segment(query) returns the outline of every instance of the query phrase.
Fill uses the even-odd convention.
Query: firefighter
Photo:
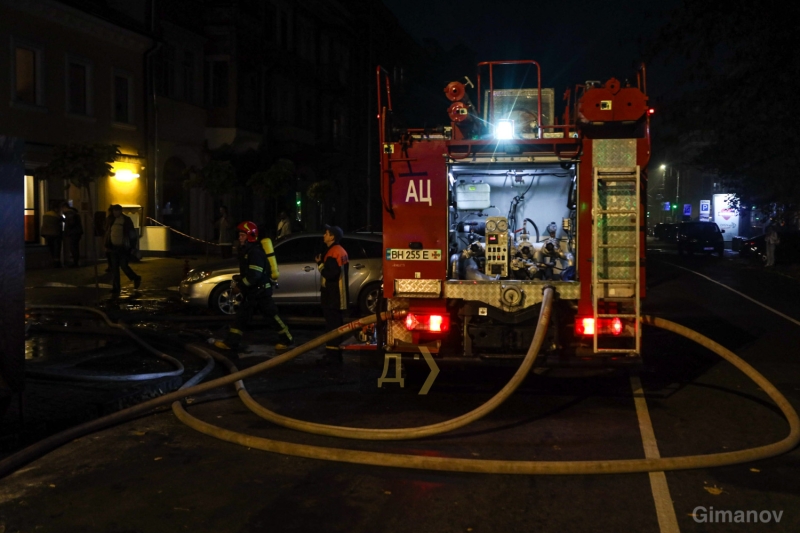
[[[239,260],[240,274],[233,277],[235,284],[232,290],[235,294],[241,292],[243,301],[237,310],[235,321],[224,340],[218,340],[213,344],[218,348],[225,350],[237,350],[243,335],[243,329],[256,311],[260,312],[273,326],[278,331],[279,341],[275,346],[276,352],[281,353],[289,349],[294,343],[288,328],[278,315],[277,307],[272,298],[272,286],[279,275],[271,240],[265,239],[263,245],[259,243],[257,227],[255,223],[248,221],[237,225],[239,245]]]
[[[348,305],[348,272],[349,268],[347,251],[340,244],[344,234],[340,227],[326,225],[323,240],[327,248],[326,252],[315,257],[321,276],[321,304],[326,324],[326,329],[330,331],[338,328],[344,324],[344,313]],[[337,342],[331,341],[326,344],[326,355],[318,362],[322,365],[341,364],[343,360],[341,352]]]

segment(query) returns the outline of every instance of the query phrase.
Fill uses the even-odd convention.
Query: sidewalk
[[[187,270],[221,261],[220,256],[190,255],[170,257],[146,257],[138,262],[131,262],[130,266],[138,275],[142,276],[141,290],[164,290],[178,287]],[[76,268],[64,267],[26,270],[25,277],[25,288],[42,287],[95,287],[95,271],[93,265],[87,265]],[[105,272],[108,264],[104,261],[100,261],[97,266],[100,287],[108,291],[111,287],[111,275]],[[121,273],[121,280],[122,288],[132,287],[132,283]]]

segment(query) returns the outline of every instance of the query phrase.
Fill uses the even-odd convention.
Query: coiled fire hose
[[[766,392],[782,411],[790,426],[790,434],[779,442],[750,449],[716,454],[648,459],[579,461],[515,461],[449,458],[351,450],[290,443],[243,434],[215,426],[191,416],[178,401],[182,398],[235,382],[240,396],[249,397],[241,380],[278,365],[343,334],[376,321],[377,316],[370,316],[341,327],[270,360],[242,371],[218,354],[211,354],[233,371],[231,375],[175,392],[71,429],[44,440],[0,462],[0,478],[33,459],[75,438],[148,412],[153,408],[172,402],[173,411],[179,420],[202,433],[245,446],[287,455],[352,463],[405,468],[482,473],[525,474],[601,474],[647,472],[712,467],[754,461],[782,454],[794,448],[800,441],[800,420],[795,410],[782,394],[757,371],[731,351],[702,335],[670,321],[648,316],[642,318],[643,323],[665,329],[690,339],[713,351],[734,365]],[[401,439],[418,431],[427,436],[460,427],[487,414],[508,397],[518,385],[517,378],[525,376],[534,362],[549,322],[553,289],[548,287],[545,291],[536,333],[523,363],[527,372],[518,371],[507,385],[484,406],[450,421],[423,427],[394,430],[376,430],[337,427],[294,420],[271,412],[260,406],[259,412],[269,413],[270,419],[279,424],[320,434],[371,439]],[[382,319],[395,319],[405,315],[404,310],[382,313]]]
[[[734,365],[763,389],[780,408],[790,425],[790,434],[780,442],[750,449],[715,454],[645,459],[578,461],[515,461],[451,458],[352,450],[291,443],[253,436],[218,427],[191,416],[179,402],[172,403],[172,408],[177,418],[190,427],[210,436],[248,447],[293,456],[350,463],[403,468],[495,474],[541,474],[556,475],[633,473],[714,467],[754,461],[782,454],[794,448],[800,441],[800,419],[792,406],[776,388],[751,366],[726,348],[698,333],[670,321],[646,315],[642,322],[679,334],[709,349]],[[534,362],[549,322],[553,289],[546,288],[536,332],[522,366],[528,369],[523,373],[517,372],[509,383],[485,405],[493,405],[484,412],[484,406],[450,421],[418,428],[387,430],[375,430],[329,426],[296,420],[276,414],[257,404],[247,393],[242,382],[237,382],[237,391],[246,404],[266,419],[283,426],[313,433],[360,439],[388,439],[415,438],[417,433],[427,436],[463,426],[465,419],[475,420],[488,413],[508,397],[524,378]],[[229,369],[236,370],[231,363]]]
[[[371,315],[349,323],[309,341],[277,357],[236,373],[172,392],[100,418],[76,426],[46,438],[11,455],[0,461],[0,479],[12,473],[18,468],[75,439],[135,418],[148,413],[155,408],[218,388],[258,374],[326,343],[343,335],[373,323],[378,319],[378,315]],[[381,312],[381,320],[392,320],[402,318],[407,312],[403,310]],[[187,349],[198,355],[210,353],[196,346],[188,345]],[[50,309],[56,309],[60,306],[45,306]],[[69,310],[74,306],[63,306]]]

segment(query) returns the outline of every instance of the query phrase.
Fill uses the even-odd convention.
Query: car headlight
[[[212,275],[212,271],[200,270],[191,270],[184,281],[188,282],[193,283],[199,282],[208,278]]]

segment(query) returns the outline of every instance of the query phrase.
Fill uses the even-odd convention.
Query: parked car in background
[[[321,276],[314,260],[316,254],[325,252],[321,233],[290,234],[278,242],[274,246],[279,272],[278,286],[273,290],[273,299],[279,306],[290,305],[318,305]],[[374,314],[382,285],[382,265],[383,247],[381,234],[346,234],[341,243],[349,256],[349,303],[363,314]],[[230,284],[232,276],[239,273],[238,263],[235,259],[191,270],[181,283],[179,289],[182,301],[190,305],[207,306],[213,311],[220,314],[234,314],[242,298],[241,294],[232,295]]]
[[[705,254],[717,253],[719,257],[723,257],[724,253],[724,240],[723,236],[724,230],[720,230],[717,224],[713,222],[684,222],[677,225],[677,245],[679,255],[699,253],[707,253]]]
[[[652,229],[651,235],[655,238],[659,240],[661,240],[663,237],[666,226],[666,224],[664,223],[657,223]]]
[[[800,263],[800,231],[792,230],[786,230],[778,233],[781,243],[776,246],[775,261],[776,265]],[[766,252],[765,235],[761,235],[748,239],[743,242],[739,251],[740,257],[751,258],[761,263],[766,263]]]
[[[677,239],[678,231],[679,224],[671,223],[663,224],[663,226],[660,230],[660,236],[657,236],[658,240],[667,242],[671,243],[675,243]]]

